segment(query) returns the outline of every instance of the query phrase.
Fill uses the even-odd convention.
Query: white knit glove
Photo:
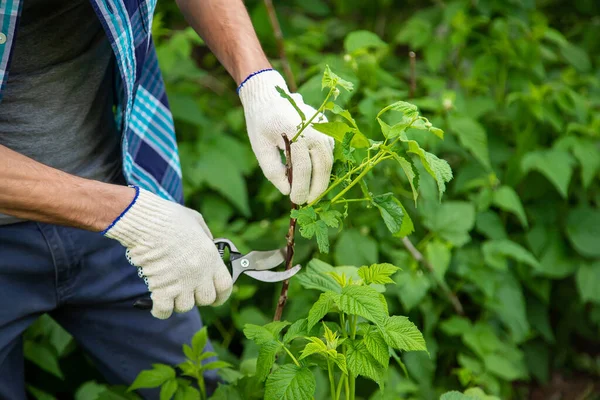
[[[285,148],[282,133],[286,134],[290,139],[296,135],[298,125],[302,122],[300,117],[292,105],[277,92],[276,85],[290,93],[282,76],[274,70],[267,70],[250,75],[240,86],[239,93],[244,110],[249,139],[260,166],[265,176],[285,195],[289,194],[292,201],[298,205],[314,200],[328,187],[333,160],[334,140],[310,127],[304,130],[300,139],[291,145],[291,153],[293,172],[293,180],[291,190],[286,173],[285,165],[281,161],[281,153]],[[307,119],[315,114],[315,109],[305,104],[300,94],[290,94]],[[314,122],[326,122],[326,118],[321,114]]]
[[[127,258],[131,264],[140,268],[139,274],[144,277],[153,301],[152,315],[163,320],[167,318],[174,312],[187,312],[197,305],[218,305],[224,303],[232,292],[232,277],[223,262],[213,241],[213,237],[202,216],[198,212],[162,198],[143,189],[136,188],[136,196],[131,204],[117,220],[104,232],[105,236],[119,241],[127,250]]]

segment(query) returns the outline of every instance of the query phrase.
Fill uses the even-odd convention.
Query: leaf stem
[[[283,345],[283,347],[284,349],[291,358],[295,364],[296,366],[300,367],[300,365],[298,361],[287,347],[288,346]]]
[[[293,143],[297,141],[301,134],[312,122],[322,111],[324,108],[327,102],[331,96],[335,87],[332,87],[323,102],[317,110],[314,115],[312,115],[310,119],[304,123],[294,137],[292,138],[291,143]]]
[[[365,198],[361,198],[359,199],[341,199],[336,201],[335,203],[343,203],[360,202],[371,201],[371,199]],[[334,204],[333,201],[332,204]]]
[[[341,399],[340,398],[341,392],[342,387],[345,381],[347,384],[347,376],[346,374],[342,374],[342,376],[339,381],[338,384],[334,399],[337,400]]]
[[[336,398],[335,395],[336,397],[335,379],[333,371],[332,364],[331,360],[327,360],[328,367],[328,371],[330,387],[331,396],[332,400]]]

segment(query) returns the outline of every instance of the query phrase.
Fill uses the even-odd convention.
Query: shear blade
[[[285,248],[267,251],[253,251],[233,261],[232,264],[233,268],[241,271],[250,270],[248,271],[254,270],[258,271],[267,270],[274,268],[281,264],[285,261]]]
[[[244,271],[245,274],[257,280],[265,282],[276,282],[283,281],[289,279],[301,270],[301,265],[297,265],[292,268],[288,270],[284,271],[248,271]]]

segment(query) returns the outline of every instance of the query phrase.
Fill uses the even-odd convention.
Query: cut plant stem
[[[288,232],[286,236],[287,245],[286,246],[286,260],[285,258],[286,271],[292,268],[294,252],[296,219],[291,217],[290,218]],[[288,181],[291,188],[293,180],[292,153],[291,152],[291,143],[288,137],[285,133],[281,133],[285,144],[286,166]],[[278,321],[281,320],[283,309],[287,301],[289,285],[289,279],[283,282],[281,291],[274,316],[274,321]],[[297,209],[297,205],[292,202],[291,205],[291,209],[293,210]]]

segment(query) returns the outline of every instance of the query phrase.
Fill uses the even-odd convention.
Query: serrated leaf
[[[508,186],[502,186],[494,191],[493,194],[492,203],[501,209],[508,212],[515,214],[518,218],[522,226],[528,228],[528,223],[527,218],[522,204],[520,199],[514,189]]]
[[[473,156],[483,164],[487,169],[491,168],[487,138],[487,134],[483,126],[473,119],[469,117],[453,115],[448,116],[448,123],[450,128],[458,137],[462,145],[471,152]]]
[[[379,329],[386,343],[392,348],[404,351],[427,351],[425,341],[422,334],[419,330],[407,317],[401,316],[393,316],[387,318],[380,324],[378,324]]]
[[[336,74],[331,71],[330,66],[326,65],[322,80],[322,89],[327,88],[334,88],[338,86],[342,87],[348,91],[353,91],[354,87],[353,83],[343,79]]]
[[[279,337],[280,332],[286,327],[291,325],[291,323],[287,321],[274,321],[262,326],[267,330],[272,333],[274,339],[278,339]]]
[[[254,341],[256,344],[261,345],[267,342],[271,341],[275,339],[273,333],[262,326],[251,324],[245,324],[243,331],[244,335],[249,339]]]
[[[212,370],[232,367],[233,366],[229,363],[224,361],[218,360],[219,361],[215,361],[207,363],[202,366],[202,370]]]
[[[341,292],[341,286],[330,276],[326,274],[335,271],[331,265],[317,259],[313,259],[308,264],[304,271],[295,276],[295,280],[299,282],[305,289],[315,289],[324,292],[331,291],[339,293]]]
[[[394,235],[398,234],[401,230],[404,214],[404,212],[400,204],[400,201],[396,199],[392,193],[383,194],[372,197],[372,202],[379,210],[383,220],[389,231]]]
[[[328,227],[325,221],[318,219],[318,215],[312,207],[306,207],[298,210],[292,210],[291,217],[296,219],[300,229],[299,229],[302,236],[308,239],[316,238],[320,253],[329,253],[329,246]]]
[[[446,189],[446,185],[453,177],[452,171],[448,163],[444,160],[440,159],[432,153],[427,152],[419,147],[416,141],[408,141],[409,148],[408,152],[418,155],[425,169],[435,180],[437,184],[440,200]]]
[[[140,373],[128,389],[128,392],[142,388],[154,388],[160,386],[169,380],[176,378],[175,370],[170,366],[162,364],[153,364],[153,369],[149,370],[145,370]]]
[[[351,146],[357,148],[366,148],[370,146],[370,144],[367,137],[357,129],[352,127],[341,121],[333,121],[335,122],[313,123],[312,128],[333,138],[342,144],[347,133],[352,133]]]
[[[360,375],[375,381],[382,389],[384,384],[385,370],[381,364],[371,355],[366,346],[362,341],[348,340],[346,342],[346,362],[349,372],[356,377]]]
[[[208,341],[208,336],[207,329],[208,328],[204,327],[196,333],[194,335],[191,342],[193,354],[195,355],[194,360],[198,358],[205,348]]]
[[[346,357],[342,354],[341,353],[337,353],[334,357],[330,357],[333,362],[337,365],[344,374],[348,374]]]
[[[522,160],[521,165],[523,172],[528,172],[532,170],[538,171],[550,181],[562,196],[563,198],[567,198],[568,194],[568,188],[572,175],[575,162],[572,156],[566,151],[555,149],[546,150],[530,152],[525,155]]]
[[[328,102],[324,108],[326,110],[328,110],[337,115],[339,115],[348,121],[354,128],[358,129],[356,122],[353,118],[349,111],[342,108],[338,105],[332,102]]]
[[[256,378],[261,382],[265,380],[269,374],[273,365],[274,365],[277,353],[283,348],[283,344],[280,341],[272,340],[261,344],[257,360],[256,369]]]
[[[322,293],[319,298],[314,304],[309,311],[307,321],[307,330],[310,331],[314,325],[320,321],[330,310],[334,306],[340,295],[338,293],[327,291],[329,292]]]
[[[349,286],[342,289],[342,293],[336,302],[341,311],[353,315],[358,315],[368,320],[376,323],[385,321],[388,315],[387,303],[383,295],[370,286]]]
[[[492,267],[501,270],[506,270],[508,267],[507,258],[522,262],[535,268],[540,268],[540,265],[537,259],[527,250],[518,244],[506,239],[486,241],[482,247],[485,262]]]
[[[358,269],[358,274],[364,282],[364,283],[368,285],[373,284],[382,284],[395,283],[390,277],[401,269],[389,263],[381,263],[379,264],[373,264],[370,266],[363,266]]]
[[[170,380],[169,380],[161,386],[160,395],[160,400],[171,400],[171,399],[177,390],[178,386],[177,380],[176,379],[172,379]]]
[[[418,117],[418,109],[416,105],[403,101],[398,101],[391,104],[382,109],[377,115],[377,118],[381,117],[381,115],[390,110],[395,111],[401,112],[406,118],[412,119]]]
[[[399,155],[396,153],[392,153],[393,158],[399,163],[408,180],[411,187],[412,192],[414,201],[416,206],[418,196],[418,192],[419,178],[417,171],[413,167],[412,162]]]
[[[568,239],[571,243],[577,252],[584,256],[591,257],[600,257],[600,210],[588,208],[580,207],[569,211],[566,230]]]
[[[387,369],[389,362],[390,357],[389,348],[382,335],[377,331],[375,327],[369,325],[368,331],[364,332],[363,339],[362,339],[366,347],[369,352],[381,365]]]
[[[325,211],[320,211],[318,214],[320,219],[328,226],[334,228],[338,228],[339,226],[340,219],[342,218],[342,214],[339,211],[335,210],[323,210]]]
[[[316,386],[316,381],[314,376],[308,367],[299,367],[295,365],[289,364],[280,367],[267,379],[265,390],[265,400],[312,400]]]
[[[328,349],[326,345],[320,338],[314,337],[307,338],[310,342],[306,344],[300,355],[299,360],[301,360],[311,355],[316,354],[327,353],[329,349]]]
[[[283,342],[286,344],[299,337],[302,337],[307,335],[309,331],[308,326],[308,320],[305,318],[298,320],[291,325],[283,337]]]

